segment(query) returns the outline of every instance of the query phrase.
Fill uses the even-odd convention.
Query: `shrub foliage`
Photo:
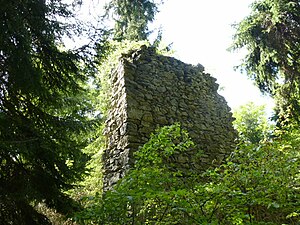
[[[136,164],[120,182],[112,190],[100,195],[84,198],[83,201],[86,206],[85,210],[77,214],[76,221],[82,224],[285,224],[299,224],[299,163],[299,154],[300,136],[298,131],[293,130],[275,140],[258,145],[252,144],[241,144],[223,164],[218,167],[204,171],[193,171],[186,173],[172,164],[172,157],[178,153],[182,154],[194,146],[186,131],[180,128],[179,123],[158,130],[145,145],[136,152]]]

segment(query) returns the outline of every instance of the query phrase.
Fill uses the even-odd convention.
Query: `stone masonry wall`
[[[236,133],[232,126],[233,118],[225,99],[217,93],[218,87],[216,79],[205,73],[201,65],[193,66],[172,58],[156,54],[153,48],[142,47],[140,50],[134,51],[122,57],[119,66],[111,78],[112,86],[111,109],[106,124],[105,134],[107,138],[107,148],[103,155],[104,171],[104,190],[108,189],[119,180],[133,163],[133,153],[149,139],[150,134],[159,126],[169,125],[179,121],[183,128],[188,130],[191,138],[204,153],[201,158],[193,161],[193,151],[186,161],[196,169],[203,169],[209,166],[214,162],[220,162],[232,149]]]

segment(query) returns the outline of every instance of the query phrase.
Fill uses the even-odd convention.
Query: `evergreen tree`
[[[70,9],[59,0],[15,0],[11,1],[0,0],[0,124],[0,218],[1,224],[46,224],[47,220],[34,211],[33,206],[35,202],[45,202],[48,206],[53,207],[65,213],[71,208],[71,201],[63,191],[71,187],[71,184],[82,176],[86,157],[81,151],[88,141],[87,133],[93,122],[88,119],[86,111],[90,110],[89,102],[85,97],[86,91],[84,87],[87,77],[83,75],[80,66],[80,57],[76,52],[61,50],[61,39],[73,27],[65,22],[73,16]]]
[[[114,22],[115,20],[114,37],[117,40],[123,40],[125,39],[135,41],[146,40],[151,32],[150,32],[148,27],[149,23],[154,21],[155,14],[158,12],[157,3],[152,0],[111,0],[107,6],[106,5],[106,9],[108,16],[111,12]]]
[[[299,99],[300,91],[299,87],[300,81],[300,7],[299,0],[263,0],[252,3],[252,13],[238,24],[236,33],[234,37],[235,42],[232,49],[237,49],[245,47],[248,51],[247,55],[242,66],[253,80],[254,80],[262,92],[268,93],[279,98],[277,102],[280,110],[285,114],[289,113],[296,120],[299,116],[300,104]]]

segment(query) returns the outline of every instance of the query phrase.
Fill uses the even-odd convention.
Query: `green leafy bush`
[[[298,139],[296,141],[287,136],[275,141],[258,145],[241,145],[239,149],[235,151],[225,164],[214,170],[206,172],[209,181],[204,185],[206,190],[209,190],[211,196],[213,196],[211,202],[217,210],[215,211],[214,216],[219,223],[226,224],[299,224],[299,203],[297,199],[299,199],[299,144],[299,131],[290,134]],[[203,184],[199,184],[199,189],[203,190]]]
[[[181,129],[179,124],[160,128],[143,147],[136,152],[136,164],[120,182],[112,190],[100,195],[84,198],[83,201],[86,206],[85,210],[77,214],[76,221],[82,224],[299,224],[300,206],[299,201],[299,158],[300,134],[298,130],[293,130],[272,141],[258,144],[241,144],[238,149],[234,151],[224,164],[216,168],[204,171],[187,171],[176,165],[176,155],[185,153],[195,147],[187,132]]]
[[[239,135],[239,140],[245,143],[259,144],[260,142],[268,139],[271,135],[273,130],[274,130],[274,126],[268,121],[266,114],[264,105],[259,106],[254,104],[253,102],[250,102],[241,106],[233,112],[233,117],[236,119],[233,122],[234,128],[238,131]]]
[[[136,162],[135,166],[116,186],[113,190],[106,192],[103,196],[99,196],[83,199],[88,206],[84,212],[78,214],[77,220],[84,224],[96,223],[97,224],[151,224],[155,223],[164,224],[177,224],[177,221],[188,220],[188,214],[185,210],[187,202],[183,201],[183,197],[189,194],[187,190],[188,184],[197,176],[183,177],[183,171],[175,166],[175,161],[171,157],[184,152],[195,146],[188,136],[188,133],[180,128],[179,124],[174,125],[165,127],[158,130],[144,146],[136,152]]]

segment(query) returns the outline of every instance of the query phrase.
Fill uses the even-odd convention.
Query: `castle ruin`
[[[113,186],[126,172],[134,163],[133,153],[149,139],[151,133],[159,126],[170,125],[178,122],[188,131],[191,138],[194,142],[204,153],[199,161],[195,162],[199,168],[207,168],[214,162],[220,162],[232,151],[236,134],[232,125],[233,118],[225,99],[217,93],[218,85],[215,78],[204,72],[202,65],[194,66],[184,63],[174,58],[157,54],[154,48],[142,46],[142,48],[122,56],[118,67],[111,76],[112,88],[110,111],[106,123],[105,134],[107,138],[107,147],[103,156],[104,178],[103,183],[105,191]],[[193,151],[190,156],[193,157]]]

